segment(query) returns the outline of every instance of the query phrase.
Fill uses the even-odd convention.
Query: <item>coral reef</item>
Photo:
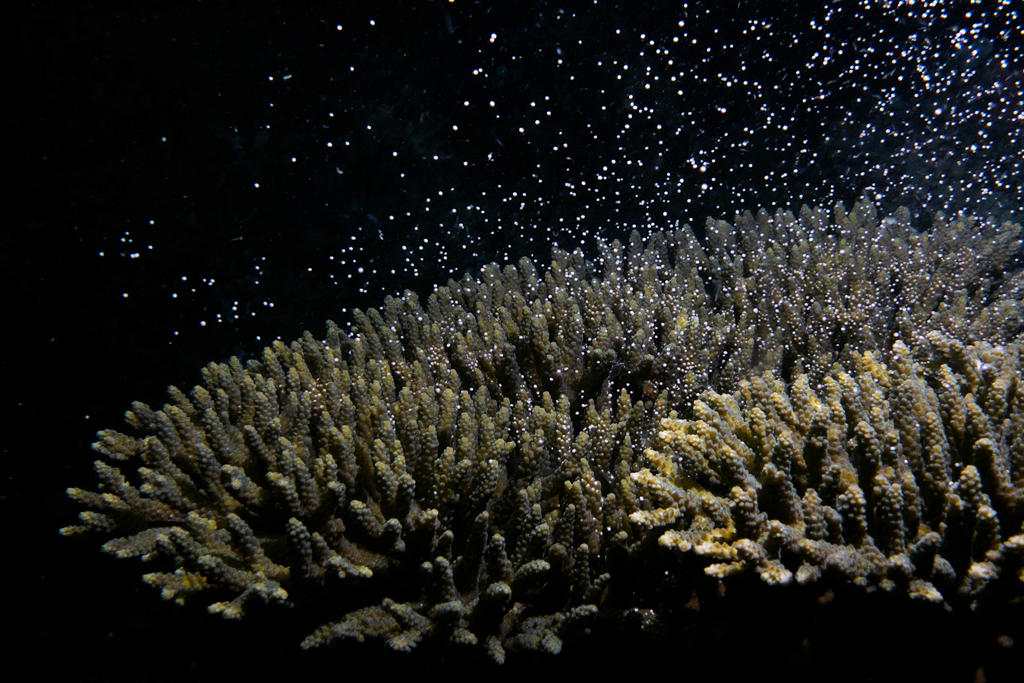
[[[87,508],[63,534],[103,533],[106,552],[155,562],[159,569],[143,577],[171,600],[209,596],[210,611],[232,619],[261,604],[328,606],[337,619],[314,629],[302,645],[310,648],[341,638],[381,638],[398,651],[437,638],[482,647],[499,663],[513,650],[557,651],[599,618],[653,623],[689,594],[678,578],[694,574],[726,582],[738,575],[760,576],[767,584],[831,582],[968,607],[1024,595],[1024,446],[1017,437],[1024,423],[1020,380],[1023,279],[1015,270],[1021,226],[938,217],[931,230],[918,234],[904,211],[880,221],[870,202],[852,208],[736,216],[735,225],[709,220],[704,246],[690,228],[598,244],[598,260],[558,250],[543,274],[528,260],[436,288],[424,306],[413,292],[356,315],[348,331],[329,322],[327,338],[273,344],[258,361],[211,364],[189,395],[171,386],[169,403],[158,411],[138,402],[126,416],[134,434],[99,433],[98,490],[68,489]]]

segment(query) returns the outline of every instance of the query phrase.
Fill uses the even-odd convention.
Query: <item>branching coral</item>
[[[636,615],[655,621],[677,590],[658,590],[666,562],[700,566],[714,578],[755,572],[770,584],[832,580],[954,603],[1021,596],[1024,453],[1018,437],[1024,406],[1019,396],[1022,278],[1010,271],[1020,247],[1020,226],[938,218],[930,233],[916,234],[904,213],[879,221],[871,204],[863,203],[830,219],[823,210],[737,216],[736,226],[709,221],[706,248],[689,228],[600,244],[597,263],[559,249],[543,275],[527,260],[438,288],[423,307],[415,293],[387,299],[382,309],[358,312],[348,331],[329,323],[327,338],[273,344],[259,361],[209,365],[190,395],[170,387],[170,402],[158,411],[138,402],[126,416],[135,436],[107,430],[99,434],[98,491],[68,490],[87,510],[63,534],[103,533],[106,552],[152,561],[162,568],[143,577],[177,602],[208,594],[212,611],[234,619],[261,603],[332,606],[338,618],[313,630],[304,648],[346,638],[380,637],[398,651],[437,638],[483,647],[499,663],[510,649],[557,651],[596,618]]]
[[[851,373],[837,366],[816,393],[802,374],[787,389],[769,373],[742,383],[737,397],[710,392],[695,405],[696,420],[664,420],[656,449],[647,450],[647,460],[656,470],[644,469],[631,475],[647,495],[666,504],[654,510],[633,512],[630,519],[666,529],[658,541],[665,547],[709,559],[705,573],[719,578],[753,570],[767,583],[812,582],[825,575],[866,588],[904,591],[913,598],[971,604],[992,591],[1004,598],[1019,598],[1024,578],[1024,462],[1020,450],[1024,402],[1017,388],[1022,347],[976,344],[967,348],[935,332],[921,350],[929,365],[917,364],[902,341],[894,344],[891,368],[879,362],[871,352],[855,354]],[[1000,575],[1008,580],[990,586]]]

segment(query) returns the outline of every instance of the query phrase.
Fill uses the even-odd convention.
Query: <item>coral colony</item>
[[[917,233],[904,212],[880,220],[871,202],[853,208],[739,216],[735,225],[709,221],[710,246],[703,247],[688,228],[600,244],[597,262],[557,249],[543,271],[527,260],[440,287],[423,303],[413,292],[356,315],[353,327],[266,348],[261,360],[206,366],[203,383],[187,394],[171,386],[169,403],[158,411],[138,402],[127,415],[131,435],[105,430],[96,444],[99,490],[70,489],[68,495],[88,508],[64,534],[103,533],[108,553],[152,561],[162,569],[144,576],[167,599],[182,601],[217,595],[209,610],[236,619],[258,603],[336,605],[333,621],[311,626],[307,649],[341,638],[382,638],[395,650],[408,650],[426,639],[442,639],[484,648],[499,663],[508,651],[536,649],[554,653],[593,621],[642,612],[649,621],[690,593],[669,576],[697,574],[726,584],[739,575],[758,575],[769,591],[786,584],[836,583],[969,609],[1024,596],[1024,394],[1021,390],[1023,275],[1008,272],[1020,247],[1020,226],[938,217],[929,232]]]

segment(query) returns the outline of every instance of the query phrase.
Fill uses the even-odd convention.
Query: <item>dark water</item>
[[[289,622],[223,623],[197,607],[165,605],[139,579],[139,567],[55,535],[76,514],[61,491],[91,482],[89,444],[96,429],[117,425],[132,399],[160,403],[167,383],[192,386],[202,365],[313,331],[408,287],[426,295],[435,285],[491,262],[547,256],[551,246],[592,249],[594,236],[619,237],[732,215],[739,210],[874,198],[885,212],[906,204],[922,227],[938,212],[966,211],[1020,221],[1024,215],[1024,7],[1015,0],[974,2],[552,2],[247,3],[34,3],[15,17],[6,129],[11,196],[0,239],[9,350],[5,357],[7,587],[32,606],[16,612],[15,658],[30,655],[40,671],[76,672],[85,680],[173,680],[222,672],[357,666],[464,667],[469,674],[491,669],[454,652],[400,659],[375,646],[301,655],[302,627]],[[922,670],[960,680],[1011,673],[1021,660],[1021,629],[970,615],[938,615],[906,605],[870,604],[842,595],[837,605],[806,611],[748,597],[672,646],[636,651],[702,672],[709,665],[770,673],[791,665],[794,676],[882,677]],[[636,655],[623,644],[605,643],[513,667],[626,667]],[[1017,628],[1016,645],[997,639]]]

